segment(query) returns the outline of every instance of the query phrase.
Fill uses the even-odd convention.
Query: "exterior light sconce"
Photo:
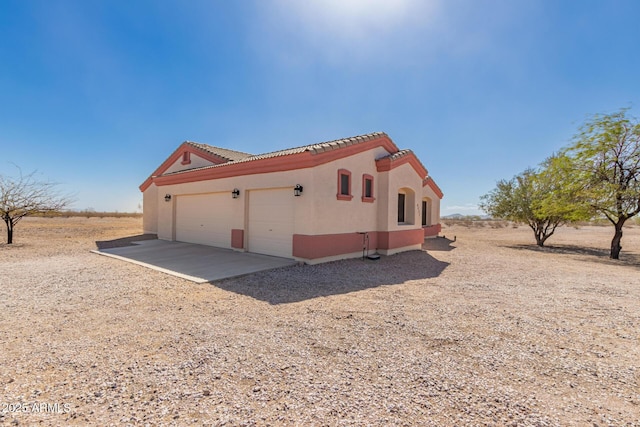
[[[165,202],[170,202],[172,198],[171,194],[166,194],[164,198],[165,200]]]
[[[232,191],[232,197],[233,199],[237,199],[238,198],[240,194],[240,190],[236,188]]]
[[[299,196],[300,196],[303,191],[303,187],[299,184],[296,184],[294,188],[294,196],[298,197]]]

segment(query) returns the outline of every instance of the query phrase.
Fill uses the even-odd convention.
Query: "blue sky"
[[[185,139],[253,153],[259,153],[377,131],[386,131],[399,147],[413,149],[443,190],[442,214],[476,214],[479,196],[491,190],[498,179],[509,178],[566,145],[589,114],[612,112],[627,106],[636,117],[640,96],[640,2],[608,0],[358,0],[130,1],[0,0],[0,174],[16,176],[18,164],[26,173],[37,169],[39,178],[59,182],[61,190],[75,194],[75,209],[135,211],[143,199],[137,187]]]

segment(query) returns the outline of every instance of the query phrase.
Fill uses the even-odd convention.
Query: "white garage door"
[[[219,247],[230,248],[231,244],[231,223],[232,213],[231,196],[227,193],[219,193],[215,194],[191,195],[178,195],[176,202],[176,241],[194,243]]]
[[[249,196],[248,250],[251,252],[289,258],[292,258],[292,243],[294,228],[294,198],[293,189],[270,189],[268,190],[251,190]]]

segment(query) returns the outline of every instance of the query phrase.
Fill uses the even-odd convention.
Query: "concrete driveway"
[[[199,283],[204,283],[276,268],[297,264],[295,260],[250,253],[238,252],[231,250],[189,243],[165,241],[156,239],[136,242],[132,245],[121,247],[97,250],[91,252],[133,263]]]

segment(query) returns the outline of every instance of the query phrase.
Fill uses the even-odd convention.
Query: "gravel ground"
[[[541,250],[531,244],[534,235],[527,229],[446,227],[442,233],[457,241],[429,240],[424,251],[413,251],[372,261],[350,260],[313,266],[294,266],[201,286],[145,268],[89,253],[98,244],[141,234],[140,219],[26,219],[17,226],[14,246],[0,245],[0,425],[148,425],[277,426],[281,425],[564,426],[640,426],[640,227],[626,229],[621,262],[608,261],[606,249],[613,230],[609,227],[563,228],[547,242],[551,247]]]

